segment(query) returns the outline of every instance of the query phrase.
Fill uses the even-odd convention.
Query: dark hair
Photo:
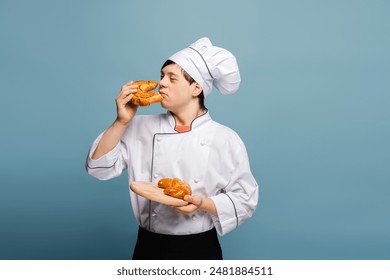
[[[189,82],[189,84],[196,82],[184,69],[179,66],[183,74],[185,79]],[[206,109],[204,103],[204,94],[202,89],[202,92],[198,95],[199,101],[199,105],[200,105],[202,109]],[[172,64],[176,64],[175,62],[171,60],[167,60],[163,65],[161,68],[161,70],[167,66]]]

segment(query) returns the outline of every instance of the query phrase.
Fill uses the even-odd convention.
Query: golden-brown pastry
[[[150,80],[151,81],[141,80],[140,81],[136,81],[132,83],[138,85],[138,92],[134,94],[131,100],[130,100],[133,104],[143,106],[148,106],[153,103],[160,102],[164,99],[163,98],[159,93],[160,92],[149,92],[153,89],[157,87],[158,83],[158,82]]]
[[[164,189],[164,194],[171,196],[176,198],[183,199],[185,195],[190,195],[193,193],[189,184],[177,178],[162,178],[164,179],[160,179],[157,186]]]

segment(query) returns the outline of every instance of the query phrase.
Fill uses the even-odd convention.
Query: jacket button
[[[154,178],[156,179],[160,176],[158,174],[154,174]]]
[[[196,215],[192,215],[192,220],[196,220]]]
[[[194,180],[195,183],[198,183],[199,181],[198,177],[197,179],[196,177]]]
[[[160,136],[159,138],[158,136],[157,141],[160,142],[161,140]]]

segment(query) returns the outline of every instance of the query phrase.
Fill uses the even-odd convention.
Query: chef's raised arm
[[[131,81],[123,85],[119,93],[116,98],[117,117],[111,126],[108,127],[94,142],[88,154],[86,165],[87,172],[91,175],[99,179],[104,180],[119,176],[124,168],[126,168],[126,161],[124,160],[122,155],[126,155],[126,153],[121,153],[121,150],[126,149],[121,139],[126,130],[137,111],[138,106],[129,102],[138,89],[138,85]]]

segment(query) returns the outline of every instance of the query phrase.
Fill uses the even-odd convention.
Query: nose
[[[162,87],[166,87],[166,78],[164,77],[163,76],[160,80],[159,84],[160,88]]]

